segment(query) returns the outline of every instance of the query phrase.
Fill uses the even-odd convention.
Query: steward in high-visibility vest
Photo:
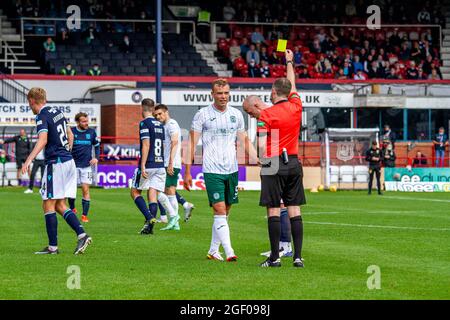
[[[99,64],[94,64],[93,67],[88,70],[87,75],[92,76],[100,76],[102,72],[101,71],[98,65]]]
[[[73,69],[71,64],[67,64],[65,67],[60,70],[60,74],[63,75],[73,76],[77,74],[76,73],[75,69]]]
[[[198,14],[198,18],[197,23],[198,26],[210,26],[210,22],[211,14],[209,11],[205,10],[200,10]]]

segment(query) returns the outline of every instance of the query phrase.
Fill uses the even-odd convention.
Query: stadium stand
[[[406,5],[399,1],[375,1],[381,8],[383,23],[406,25],[397,28],[385,27],[381,30],[370,30],[365,27],[366,10],[371,1],[337,0],[332,3],[324,1],[301,0],[269,2],[252,0],[244,1],[231,0],[220,6],[205,0],[191,1],[173,0],[165,2],[163,19],[178,19],[168,7],[172,5],[193,6],[211,11],[211,21],[223,21],[215,25],[213,39],[217,39],[217,43],[209,44],[214,50],[201,52],[202,48],[189,44],[187,32],[164,34],[164,75],[203,75],[229,75],[245,77],[249,76],[245,41],[256,42],[259,55],[269,63],[268,77],[284,76],[285,71],[281,53],[272,54],[279,39],[288,39],[288,48],[297,50],[296,73],[303,78],[326,79],[371,79],[376,78],[395,79],[442,79],[441,33],[438,27],[419,27],[419,25],[432,25],[444,27],[446,22],[441,1],[425,2],[413,0]],[[34,58],[41,62],[40,68],[46,73],[55,74],[69,61],[80,76],[84,75],[94,63],[99,64],[103,75],[153,75],[155,71],[152,26],[113,21],[115,19],[154,19],[151,2],[140,0],[129,0],[89,1],[75,0],[70,3],[81,6],[82,18],[97,19],[111,19],[111,21],[98,23],[90,30],[91,25],[83,23],[81,32],[63,32],[65,22],[26,20],[23,32],[32,36],[27,39],[25,46],[29,55],[40,51],[42,55]],[[21,17],[36,18],[66,18],[66,2],[38,1],[18,1],[14,4],[2,3],[0,8],[4,9],[17,29]],[[42,44],[48,35],[55,35],[56,52],[43,54]],[[132,44],[132,52],[124,53],[121,42],[126,33]],[[342,26],[299,26],[298,23],[317,24],[342,24]],[[86,36],[91,31],[96,40],[86,41]],[[268,74],[264,72],[251,72],[252,75]],[[249,25],[238,24],[241,22],[254,23]],[[276,23],[295,24],[290,26]],[[183,20],[196,20],[191,17]],[[225,69],[217,64],[223,63]],[[268,22],[272,25],[260,25]]]
[[[69,62],[76,69],[78,74],[85,74],[92,64],[97,64],[101,66],[102,74],[109,75],[150,75],[155,74],[155,63],[152,62],[152,57],[155,52],[152,44],[154,41],[153,37],[148,34],[142,33],[133,33],[129,35],[131,42],[134,42],[134,52],[128,53],[121,52],[120,47],[117,45],[122,38],[123,34],[111,33],[113,34],[106,33],[94,44],[85,44],[82,39],[77,43],[66,45],[58,45],[57,52],[47,57],[45,63],[49,73],[56,73]],[[212,68],[206,65],[202,58],[189,43],[187,38],[183,35],[171,34],[166,34],[165,38],[168,43],[175,43],[178,45],[173,48],[171,54],[164,55],[163,65],[164,69],[163,75],[185,76],[190,75],[214,75]],[[199,67],[194,69],[188,68],[190,65]],[[116,44],[111,47],[110,44]]]

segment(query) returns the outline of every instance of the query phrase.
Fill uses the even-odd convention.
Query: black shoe
[[[74,252],[75,255],[84,253],[84,252],[89,245],[92,241],[91,237],[87,234],[85,234],[85,236],[78,240],[77,246]]]
[[[281,261],[278,257],[278,259],[274,261],[272,261],[269,256],[264,262],[260,264],[260,267],[281,267]]]
[[[50,250],[49,247],[46,247],[44,248],[40,251],[35,252],[35,254],[59,254],[59,251],[57,250]]]
[[[383,195],[383,193],[382,192],[378,192],[378,195]]]
[[[304,268],[304,265],[302,259],[297,258],[297,259],[294,260],[293,265],[295,267]]]
[[[369,190],[368,195],[371,195],[371,191],[370,192]]]
[[[154,218],[151,219],[146,221],[143,227],[140,232],[141,235],[149,234],[153,234],[153,228],[156,222],[156,219]]]

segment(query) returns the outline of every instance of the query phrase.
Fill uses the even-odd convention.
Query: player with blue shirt
[[[89,186],[92,185],[93,179],[93,167],[97,165],[100,153],[100,140],[97,136],[96,132],[93,128],[89,128],[88,114],[81,112],[75,115],[75,120],[78,126],[71,128],[74,135],[74,141],[72,150],[72,154],[77,168],[77,184],[82,186],[82,206],[83,210],[81,220],[83,222],[89,222],[88,216],[90,205],[90,199]],[[75,203],[76,198],[69,198],[69,204],[72,211],[76,214]],[[92,155],[94,146],[95,156]]]
[[[43,206],[49,245],[35,254],[58,254],[57,233],[57,221],[56,212],[63,216],[68,225],[76,232],[78,239],[77,246],[73,254],[79,254],[83,253],[92,241],[91,237],[86,233],[73,211],[66,207],[65,198],[74,198],[76,194],[76,170],[75,163],[70,151],[73,144],[74,137],[71,130],[67,128],[67,121],[63,113],[54,107],[45,107],[46,101],[46,93],[44,89],[40,88],[31,88],[28,94],[28,102],[33,112],[36,116],[36,121],[38,136],[38,140],[33,150],[22,167],[22,173],[26,173],[32,162],[42,149],[45,148],[45,163],[44,178],[42,182],[40,193],[43,200]]]
[[[158,200],[168,212],[170,216],[175,216],[174,210],[169,201],[168,197],[163,193],[165,188],[166,173],[164,165],[164,138],[165,136],[163,124],[155,119],[153,115],[155,105],[153,100],[145,98],[142,102],[142,115],[144,119],[139,123],[140,149],[140,156],[138,167],[135,171],[132,182],[131,196],[138,208],[145,217],[145,223],[140,233],[143,234],[153,234],[153,228],[156,221],[157,205]],[[149,204],[148,208],[141,194],[143,190],[147,190]]]

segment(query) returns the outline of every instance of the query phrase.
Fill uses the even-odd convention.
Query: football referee
[[[290,219],[294,248],[294,267],[304,267],[301,255],[303,236],[303,223],[299,206],[306,203],[303,185],[303,172],[301,164],[298,158],[298,142],[301,124],[302,106],[301,99],[296,91],[293,55],[292,50],[286,50],[287,78],[280,78],[275,81],[271,90],[271,99],[273,106],[264,109],[254,96],[248,97],[244,103],[244,109],[249,115],[258,119],[258,141],[260,149],[264,149],[264,155],[261,160],[262,165],[261,172],[261,190],[260,205],[267,207],[269,237],[271,249],[270,257],[259,266],[263,267],[281,267],[281,262],[279,256],[279,244],[281,232],[280,221],[280,205],[282,200],[287,208]]]

